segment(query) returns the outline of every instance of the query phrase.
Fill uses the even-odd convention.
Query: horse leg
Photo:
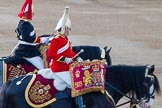
[[[7,97],[6,92],[9,85],[11,81],[8,81],[7,83],[3,85],[0,89],[0,108],[8,108]]]
[[[2,85],[3,73],[3,59],[0,58],[0,88]]]

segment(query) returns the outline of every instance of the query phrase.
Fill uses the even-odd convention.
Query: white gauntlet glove
[[[66,56],[65,61],[65,63],[68,64],[72,62],[73,61],[72,58],[67,58]]]
[[[49,42],[49,37],[41,37],[41,43],[44,44],[48,44]]]
[[[77,59],[77,62],[83,62],[83,59],[81,57],[77,57],[76,61]]]

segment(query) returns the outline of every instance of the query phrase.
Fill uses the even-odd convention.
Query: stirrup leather
[[[82,96],[79,96],[75,98],[76,103],[77,107],[78,108],[84,108]]]

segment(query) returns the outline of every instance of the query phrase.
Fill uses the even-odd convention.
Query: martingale
[[[105,60],[94,60],[92,61],[77,62],[70,65],[70,71],[71,75],[72,87],[71,93],[72,97],[74,97],[85,94],[90,92],[99,91],[104,92],[105,87],[104,83],[105,84],[106,67],[106,65],[107,65]]]

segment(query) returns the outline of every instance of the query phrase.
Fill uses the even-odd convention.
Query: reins
[[[126,98],[131,99],[129,101],[122,103],[116,106],[116,107],[120,107],[121,106],[132,102],[135,103],[139,103],[139,101],[133,97],[133,94],[132,97],[130,97],[125,94],[111,85],[107,82],[104,83],[110,87],[123,96],[128,97]]]
[[[112,86],[112,85],[107,82],[105,82],[106,85],[110,87],[117,92],[123,96],[124,96],[129,99],[129,101],[122,103],[118,105],[116,105],[116,107],[120,107],[121,106],[129,103],[138,104],[144,101],[147,102],[149,102],[150,98],[154,99],[155,97],[155,93],[154,95],[155,91],[155,88],[153,88],[153,89],[150,93],[150,90],[146,97],[140,100],[136,99],[134,96],[134,92],[132,92],[132,97],[130,97],[125,94],[116,88]],[[153,79],[153,83],[154,85],[154,81]]]

